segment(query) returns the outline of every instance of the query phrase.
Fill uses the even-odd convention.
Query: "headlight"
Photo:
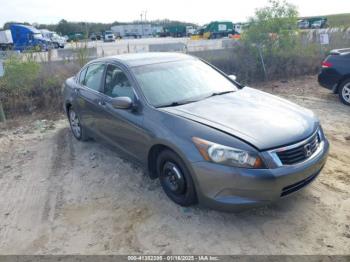
[[[205,140],[193,136],[192,140],[201,154],[205,160],[225,165],[233,166],[235,167],[254,168],[258,169],[265,168],[264,164],[260,157],[255,153],[242,150],[218,144]]]

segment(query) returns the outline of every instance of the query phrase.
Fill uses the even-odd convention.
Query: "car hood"
[[[271,149],[301,141],[311,135],[318,128],[318,120],[312,112],[286,100],[258,90],[246,87],[236,92],[212,97],[196,102],[175,107],[169,107],[161,109],[168,112],[206,125],[239,138],[247,142],[260,150]]]

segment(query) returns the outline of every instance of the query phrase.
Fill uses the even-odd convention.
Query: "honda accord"
[[[143,54],[128,54],[94,60],[85,65],[78,74],[66,80],[64,87],[64,109],[67,114],[72,132],[76,139],[83,141],[92,138],[106,142],[128,156],[144,165],[151,179],[159,178],[161,186],[168,197],[176,203],[183,206],[194,205],[198,203],[216,209],[227,210],[264,204],[283,198],[303,188],[316,178],[326,163],[329,145],[318,119],[311,111],[276,96],[239,84],[234,77],[227,75],[209,63],[188,55],[169,53],[145,53]]]

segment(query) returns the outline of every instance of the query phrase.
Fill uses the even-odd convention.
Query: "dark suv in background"
[[[318,81],[320,85],[328,89],[332,90],[335,94],[339,94],[339,97],[342,102],[347,105],[350,105],[350,48],[345,49],[340,49],[331,51],[329,56],[322,62],[322,68],[320,73],[318,77]]]

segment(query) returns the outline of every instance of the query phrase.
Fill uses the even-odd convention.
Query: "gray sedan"
[[[188,206],[199,203],[216,209],[231,210],[242,207],[259,205],[280,199],[293,193],[306,186],[316,178],[326,163],[329,146],[318,119],[311,111],[283,99],[239,84],[233,76],[229,76],[204,61],[184,54],[162,53],[147,53],[143,54],[130,54],[98,59],[90,62],[82,68],[78,74],[66,80],[64,90],[64,108],[67,114],[73,134],[78,140],[101,139],[145,166],[151,179],[159,178],[162,187],[169,198],[179,205]]]

